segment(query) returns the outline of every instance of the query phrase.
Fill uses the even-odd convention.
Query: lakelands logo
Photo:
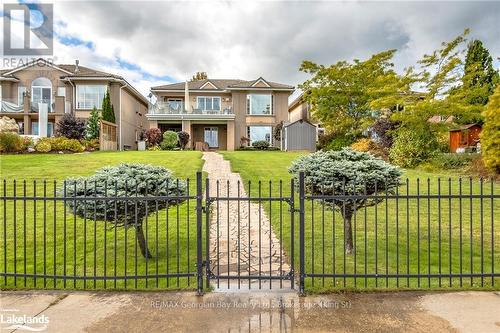
[[[19,310],[15,309],[4,309],[0,311],[0,330],[21,330],[33,332],[39,332],[47,330],[47,327],[49,323],[49,318],[45,315],[29,316],[25,314],[19,314]]]
[[[3,7],[3,47],[5,56],[45,56],[53,54],[53,5],[45,3],[22,3],[20,4],[4,4]]]

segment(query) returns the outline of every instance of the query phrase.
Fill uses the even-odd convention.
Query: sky
[[[343,60],[364,59],[375,53],[389,49],[397,49],[394,66],[399,72],[439,46],[441,42],[451,40],[467,28],[471,29],[470,38],[480,38],[494,58],[497,69],[500,65],[500,2],[463,1],[459,2],[360,2],[356,1],[292,2],[253,2],[249,1],[161,2],[101,1],[92,2],[56,1],[54,5],[54,57],[56,63],[73,63],[78,58],[81,65],[122,75],[143,94],[147,95],[151,86],[187,80],[197,71],[206,71],[209,78],[231,78],[251,80],[261,76],[270,81],[296,85],[307,79],[307,75],[299,71],[301,61],[308,60],[327,65]]]

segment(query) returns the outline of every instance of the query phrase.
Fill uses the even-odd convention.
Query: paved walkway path
[[[212,203],[211,208],[210,245],[210,258],[212,270],[216,275],[231,275],[244,277],[249,275],[270,275],[277,276],[288,273],[290,269],[277,237],[271,228],[269,220],[263,207],[257,203],[245,201],[230,201],[222,199],[226,197],[247,197],[240,174],[232,173],[229,161],[224,160],[222,155],[215,152],[206,152],[202,155],[205,162],[202,170],[208,173],[210,196],[222,198]],[[237,281],[233,280],[228,284],[228,280],[220,280],[219,283],[213,280],[215,288],[237,288]],[[262,286],[268,288],[270,281],[262,281]],[[259,286],[257,281],[251,281],[253,289]],[[284,281],[283,286],[289,287],[290,282]],[[248,289],[248,280],[243,280],[241,287],[245,282]]]

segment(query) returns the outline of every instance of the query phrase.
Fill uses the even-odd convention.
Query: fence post
[[[305,200],[304,177],[304,172],[300,172],[299,175],[299,267],[300,271],[299,286],[299,292],[301,295],[304,294],[305,264],[305,204]]]
[[[197,171],[196,176],[196,209],[197,231],[197,294],[202,296],[203,290],[203,278],[202,255],[202,222],[203,212],[202,201],[203,197],[202,186],[202,173]]]

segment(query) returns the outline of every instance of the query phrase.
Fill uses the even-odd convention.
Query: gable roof
[[[216,91],[227,90],[250,89],[254,90],[263,89],[272,89],[293,90],[294,86],[267,81],[262,78],[257,78],[259,79],[249,81],[236,79],[207,79],[196,81],[189,81],[188,86],[189,90],[211,90]],[[175,90],[184,91],[185,87],[185,82],[181,82],[170,84],[152,87],[151,90]],[[260,82],[264,82],[268,85],[265,87],[259,87],[254,85]],[[212,84],[216,89],[207,89],[206,86]]]
[[[43,63],[44,66],[49,66],[59,70],[63,73],[59,78],[68,80],[77,79],[93,79],[97,78],[105,80],[110,80],[121,81],[126,85],[130,92],[142,101],[143,103],[148,104],[148,100],[146,98],[121,76],[89,68],[84,66],[78,65],[78,72],[75,72],[76,68],[76,64],[54,64],[40,57],[39,59],[17,67],[13,69],[0,70],[0,80],[19,80],[14,74],[19,71]]]

